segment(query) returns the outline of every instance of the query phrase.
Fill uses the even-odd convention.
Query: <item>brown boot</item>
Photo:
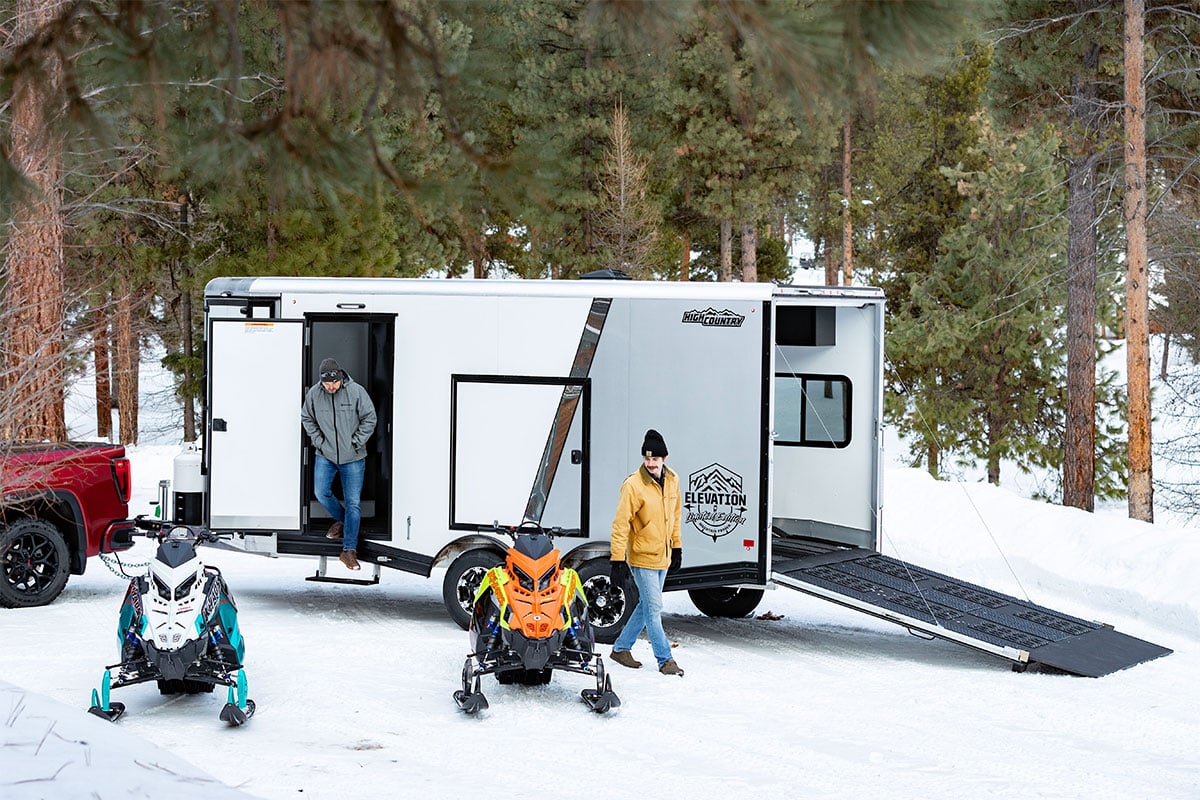
[[[676,675],[681,677],[684,675],[684,671],[678,666],[674,659],[669,659],[661,665],[659,669],[660,673],[667,675]]]
[[[357,559],[355,550],[343,550],[339,557],[342,563],[350,570],[360,570],[360,565]]]
[[[612,661],[626,667],[636,669],[641,667],[642,663],[636,660],[632,655],[630,651],[619,651],[613,650],[610,657]]]
[[[330,527],[327,533],[327,538],[332,539],[342,539],[343,535],[343,523],[339,522],[334,522]]]

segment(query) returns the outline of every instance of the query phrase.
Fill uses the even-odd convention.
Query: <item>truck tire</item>
[[[34,518],[24,518],[0,528],[0,606],[11,608],[43,606],[51,603],[63,591],[69,576],[69,553],[65,540],[57,528],[49,522]]]
[[[613,643],[630,617],[638,601],[638,591],[632,583],[624,587],[614,585],[610,580],[611,561],[604,556],[585,561],[577,570],[588,602],[588,613],[596,641],[605,644]]]
[[[741,618],[750,615],[761,601],[764,591],[759,589],[724,587],[717,587],[704,589],[688,590],[691,599],[696,608],[707,616],[727,618]]]
[[[500,552],[486,548],[478,548],[462,553],[449,564],[443,583],[443,602],[452,619],[464,630],[468,629],[473,609],[475,596],[488,570],[504,563],[504,557]]]

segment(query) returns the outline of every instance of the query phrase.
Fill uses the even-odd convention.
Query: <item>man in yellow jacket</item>
[[[639,600],[628,621],[614,643],[611,655],[612,660],[626,667],[639,668],[642,664],[633,657],[631,649],[642,631],[646,631],[661,673],[681,676],[685,673],[672,658],[670,645],[662,625],[662,591],[669,569],[679,568],[681,561],[681,497],[678,475],[664,465],[668,453],[664,440],[657,431],[651,429],[646,432],[641,450],[643,465],[623,482],[612,527],[611,544],[611,580],[616,585],[627,586],[631,577],[639,592]]]

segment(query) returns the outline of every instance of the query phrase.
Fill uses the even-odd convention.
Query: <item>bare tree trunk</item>
[[[843,147],[842,158],[843,222],[842,263],[843,285],[850,286],[852,279],[853,248],[852,244],[851,193],[851,117],[849,109],[845,114],[843,128]]]
[[[940,468],[939,460],[940,456],[940,449],[935,441],[928,441],[926,450],[927,470],[933,478],[938,479]]]
[[[12,219],[0,281],[4,294],[0,314],[4,330],[0,334],[0,386],[5,394],[4,407],[0,415],[0,439],[63,440],[67,437],[64,408],[65,360],[64,349],[64,267],[62,203],[62,143],[52,132],[57,128],[49,102],[62,82],[62,63],[56,58],[49,58],[42,73],[18,73],[13,79],[11,107],[11,149],[9,158],[32,184],[32,190],[17,202]],[[31,40],[64,4],[58,0],[17,0],[8,44],[15,46]]]
[[[180,195],[180,216],[181,230],[185,232],[189,242],[180,271],[183,277],[178,287],[180,291],[179,303],[180,307],[179,320],[182,351],[184,355],[183,364],[183,387],[182,397],[184,420],[184,442],[195,442],[197,437],[196,422],[195,393],[193,389],[197,384],[193,360],[195,349],[193,317],[192,287],[193,271],[192,267],[190,223],[191,217],[191,199],[189,194],[185,192]]]
[[[1145,118],[1145,88],[1143,78],[1144,50],[1144,0],[1125,0],[1125,98],[1124,117],[1126,141],[1124,216],[1126,235],[1127,288],[1126,295],[1126,335],[1128,398],[1128,509],[1130,518],[1153,523],[1153,492],[1151,438],[1151,404],[1149,380],[1149,313],[1147,254]]]
[[[1096,314],[1097,178],[1099,156],[1096,152],[1099,125],[1098,92],[1095,78],[1101,48],[1093,43],[1088,47],[1072,89],[1072,117],[1083,130],[1084,142],[1069,160],[1067,335],[1067,407],[1064,448],[1063,504],[1094,511]],[[1076,0],[1082,11],[1091,6],[1083,0]]]
[[[1169,372],[1168,367],[1170,348],[1171,335],[1169,331],[1164,331],[1163,336],[1163,346],[1161,363],[1160,368],[1160,381],[1167,381]]]
[[[193,313],[192,290],[189,285],[185,290],[181,299],[184,324],[182,332],[182,346],[186,357],[184,361],[184,385],[188,388],[183,397],[184,427],[184,441],[189,443],[197,440],[195,396],[191,389],[198,384],[192,359],[195,349],[194,335],[192,321]]]
[[[720,220],[720,272],[718,278],[719,282],[730,282],[732,278],[732,222],[728,218]]]
[[[112,439],[112,390],[110,376],[109,333],[109,321],[106,307],[107,297],[101,297],[98,305],[93,311],[93,359],[95,378],[95,392],[97,431],[98,438]]]
[[[742,281],[752,283],[757,282],[756,250],[757,242],[757,229],[754,224],[742,225],[741,232],[741,257]]]

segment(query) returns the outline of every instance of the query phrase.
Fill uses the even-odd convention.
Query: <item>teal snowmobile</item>
[[[220,541],[218,537],[203,527],[173,524],[139,518],[137,524],[160,542],[146,574],[132,577],[121,608],[118,629],[120,663],[106,667],[99,690],[93,690],[90,713],[115,722],[125,712],[125,704],[109,700],[112,689],[156,680],[160,693],[167,695],[211,693],[216,685],[229,686],[227,702],[220,712],[220,720],[239,727],[255,713],[255,702],[247,697],[247,682],[243,666],[245,645],[238,623],[236,604],[218,568],[203,564],[195,548],[199,543]]]

